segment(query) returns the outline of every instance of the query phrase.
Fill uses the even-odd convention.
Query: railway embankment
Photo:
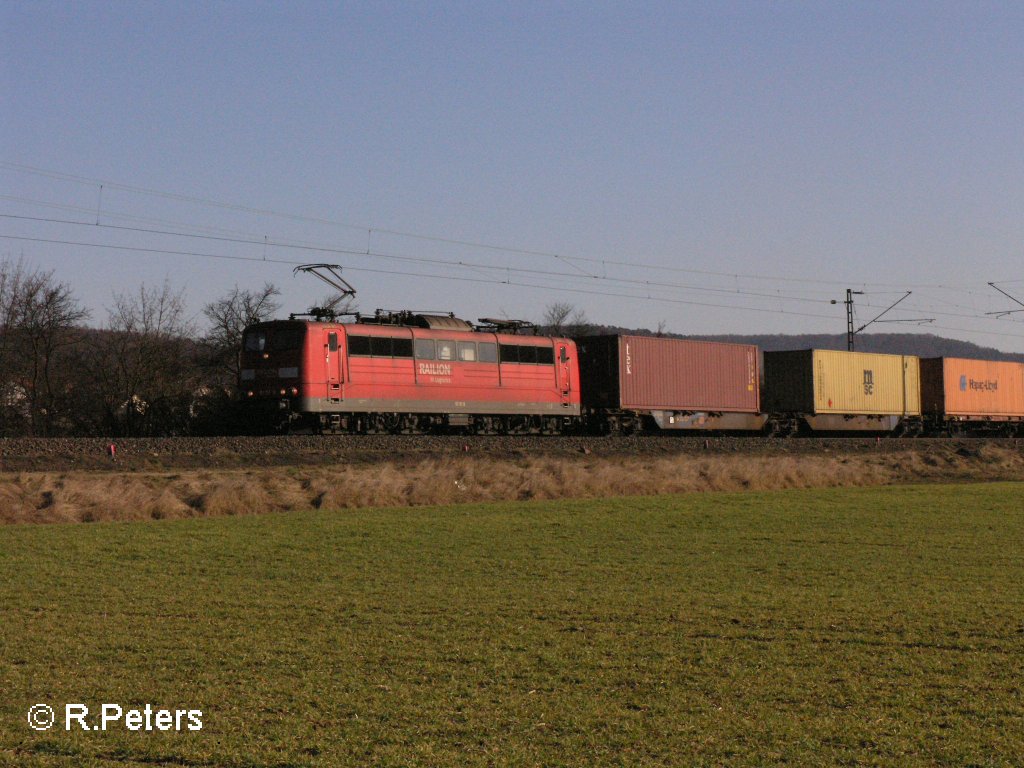
[[[357,507],[434,505],[495,500],[580,498],[713,491],[744,491],[962,481],[1024,480],[1024,440],[788,439],[647,437],[573,438],[418,436],[317,437],[290,436],[258,438],[191,438],[118,440],[112,457],[109,440],[0,440],[0,522],[86,522],[282,512],[313,508],[344,510]]]

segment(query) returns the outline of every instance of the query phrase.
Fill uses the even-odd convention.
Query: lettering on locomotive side
[[[418,372],[420,375],[441,376],[450,377],[452,373],[451,364],[419,361],[418,364]]]

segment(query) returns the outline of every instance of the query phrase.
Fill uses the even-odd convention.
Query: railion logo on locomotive
[[[865,395],[873,395],[874,390],[873,375],[873,370],[863,370],[863,386]]]
[[[965,375],[961,375],[959,387],[961,391],[967,391],[968,389],[973,391],[992,392],[998,391],[998,380],[976,380]]]
[[[439,363],[420,361],[418,364],[418,373],[422,375],[443,376],[451,376],[452,372],[452,368],[450,364],[444,363]]]

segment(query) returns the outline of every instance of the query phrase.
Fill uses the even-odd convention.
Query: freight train
[[[328,319],[268,321],[244,330],[239,386],[254,422],[267,430],[366,433],[415,433],[456,430],[474,434],[630,433],[640,431],[691,433],[711,432],[753,434],[1024,435],[1024,363],[817,350],[763,352],[763,359],[756,346],[628,335],[571,338],[523,334],[522,324],[482,319],[476,326],[452,315],[386,311],[345,323]]]

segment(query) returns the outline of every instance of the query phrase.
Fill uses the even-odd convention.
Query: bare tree
[[[204,307],[203,312],[211,326],[202,340],[208,364],[217,374],[222,384],[233,386],[239,374],[239,355],[243,330],[249,325],[271,319],[280,308],[280,304],[276,299],[280,294],[280,290],[268,281],[260,291],[244,290],[236,286],[232,291]]]
[[[574,308],[572,304],[562,302],[558,302],[550,305],[545,309],[542,322],[544,327],[553,334],[560,335],[573,312]]]
[[[86,364],[98,389],[95,396],[102,403],[101,430],[118,434],[139,435],[180,433],[188,429],[188,408],[200,378],[192,341],[193,327],[186,317],[183,291],[174,291],[167,281],[158,289],[141,286],[137,294],[115,296],[115,305],[109,311],[107,332],[97,335]]]
[[[546,331],[557,336],[568,336],[572,337],[586,334],[591,325],[583,310],[576,308],[572,303],[558,302],[548,306],[544,312],[542,324]]]
[[[80,307],[66,284],[55,282],[53,273],[28,269],[24,263],[0,262],[0,387],[4,406],[0,411],[0,428],[5,432],[16,431],[42,435],[51,434],[59,423],[68,417],[67,410],[73,407],[71,392],[75,383],[69,374],[70,366],[60,364],[66,350],[79,341],[79,326],[88,316],[88,312]]]

